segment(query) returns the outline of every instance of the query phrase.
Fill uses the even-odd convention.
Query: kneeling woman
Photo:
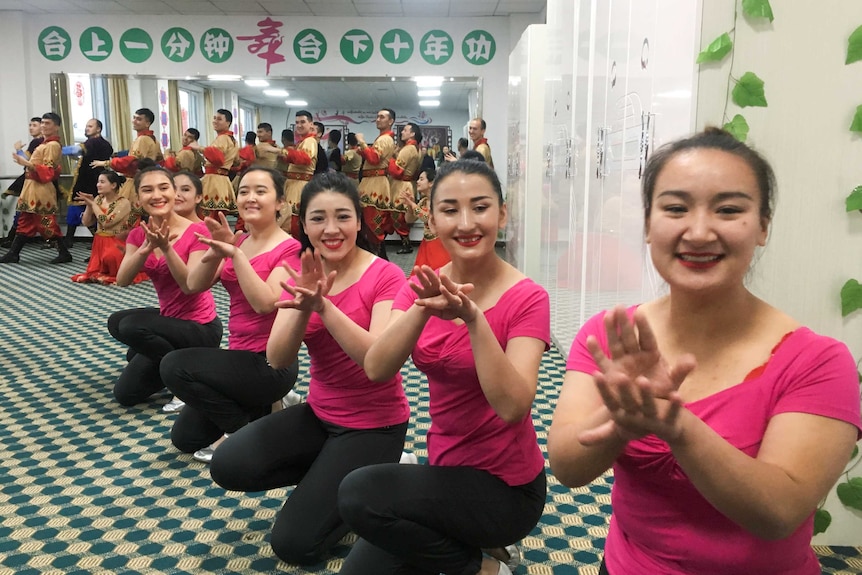
[[[134,181],[138,202],[149,217],[149,222],[133,229],[127,239],[126,252],[117,274],[117,286],[128,286],[142,270],[150,277],[158,297],[159,308],[138,308],[113,313],[108,320],[108,330],[114,338],[129,346],[129,362],[114,385],[114,395],[121,404],[129,406],[144,401],[152,394],[164,388],[159,372],[159,364],[169,352],[186,347],[219,347],[223,329],[217,316],[213,295],[208,291],[193,293],[187,285],[188,267],[200,260],[207,246],[199,241],[195,234],[207,232],[204,223],[193,223],[173,212],[176,192],[171,174],[159,166],[148,166],[138,172]]]
[[[364,465],[400,460],[410,412],[397,370],[381,382],[370,382],[361,368],[366,351],[388,321],[393,298],[405,282],[404,273],[395,265],[372,255],[368,250],[358,193],[352,181],[336,172],[316,175],[303,189],[300,207],[302,254],[301,275],[293,273],[267,345],[267,357],[275,369],[295,363],[301,343],[305,341],[311,362],[308,400],[249,424],[223,443],[214,454],[211,471],[213,479],[226,490],[259,491],[292,485],[296,486],[276,519],[270,543],[277,556],[290,563],[315,563],[349,531],[337,509],[337,489],[344,475]]]
[[[99,175],[96,186],[98,193],[97,197],[81,192],[77,193],[77,198],[86,204],[82,217],[82,224],[88,227],[97,224],[97,230],[93,238],[90,261],[85,272],[71,276],[72,281],[78,283],[91,283],[114,284],[125,251],[126,239],[137,218],[132,215],[132,207],[129,200],[118,195],[119,188],[125,181],[125,177],[113,171],[105,171]],[[138,283],[147,279],[145,272],[140,272],[133,278],[132,283]]]
[[[497,232],[506,225],[506,210],[498,177],[484,162],[456,161],[440,168],[431,192],[431,220],[452,261],[436,272],[427,266],[415,271],[416,277],[395,298],[389,326],[366,353],[364,368],[371,380],[384,380],[398,372],[409,355],[429,380],[431,426],[427,436],[429,465],[376,465],[357,470],[346,477],[339,490],[339,508],[346,522],[360,536],[341,569],[341,575],[414,573],[509,574],[507,548],[533,530],[543,512],[546,490],[544,464],[531,417],[541,358],[550,341],[549,297],[546,291],[495,254]]]
[[[200,263],[191,270],[188,280],[189,288],[194,291],[208,290],[219,279],[230,295],[229,345],[227,350],[205,348],[183,349],[170,354],[162,361],[160,372],[165,384],[185,405],[172,429],[172,441],[179,450],[194,454],[195,459],[208,464],[214,451],[227,435],[236,431],[251,421],[269,413],[272,403],[284,396],[294,385],[298,371],[296,363],[273,369],[268,363],[265,354],[268,337],[277,311],[275,305],[282,292],[281,283],[290,278],[283,264],[299,268],[299,243],[280,228],[277,221],[279,211],[284,208],[284,177],[274,170],[258,167],[246,171],[240,180],[236,203],[250,233],[234,235],[223,213],[217,213],[219,220],[206,219],[212,238],[200,237],[200,241],[210,246]]]

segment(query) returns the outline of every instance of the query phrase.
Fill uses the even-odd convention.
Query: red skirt
[[[72,276],[71,281],[78,283],[93,283],[112,284],[116,283],[116,275],[124,256],[126,243],[114,236],[102,235],[98,233],[94,236],[90,259],[87,269],[84,273]],[[139,283],[148,279],[147,273],[141,272],[136,275],[132,283]]]
[[[435,270],[440,268],[451,261],[449,254],[438,237],[433,240],[429,240],[423,239],[418,250],[414,266],[419,266],[426,265]],[[414,274],[411,271],[411,276]]]

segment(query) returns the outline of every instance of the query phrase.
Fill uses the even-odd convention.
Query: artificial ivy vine
[[[765,96],[764,83],[755,73],[749,71],[738,78],[732,76],[734,51],[735,35],[738,18],[738,10],[735,4],[734,11],[734,22],[731,30],[722,34],[713,41],[698,55],[696,63],[719,62],[730,54],[731,58],[730,68],[728,75],[727,89],[734,104],[741,108],[750,107],[767,107],[768,103]],[[727,112],[728,99],[726,95],[725,105],[723,113],[724,129],[743,142],[747,139],[749,128],[746,118],[740,114],[736,114],[732,119],[728,119]],[[767,18],[771,23],[774,18],[769,0],[742,0],[741,4],[744,13],[750,17],[757,18]],[[730,88],[731,81],[735,82],[732,92]]]
[[[843,474],[845,480],[837,485],[836,492],[840,502],[845,506],[849,508],[862,511],[862,477],[851,477],[850,473],[862,462],[858,446],[855,446],[849,463]],[[840,291],[842,316],[846,316],[862,307],[862,286],[856,279],[849,279],[842,287]],[[849,37],[845,65],[862,60],[862,26],[858,26]],[[822,533],[828,528],[832,520],[831,516],[823,507],[822,501],[815,514],[814,529],[814,534]],[[862,210],[862,186],[857,186],[845,200],[845,208],[847,212]],[[852,132],[862,132],[862,104],[856,108],[850,128]],[[862,386],[862,373],[859,377]]]

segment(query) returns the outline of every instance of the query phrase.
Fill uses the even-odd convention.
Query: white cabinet
[[[512,233],[518,266],[551,293],[553,339],[565,355],[578,329],[591,315],[617,304],[633,304],[653,298],[661,290],[643,239],[643,213],[640,195],[641,174],[646,157],[659,145],[693,131],[699,3],[686,0],[548,0],[544,69],[534,66],[522,55],[530,46],[519,44],[510,61],[510,75],[519,77],[519,85],[510,87],[510,202],[519,205]],[[526,179],[515,159],[527,160],[535,150],[524,147],[540,146],[540,181]],[[524,93],[536,88],[544,92],[542,119],[531,116],[536,107],[512,106],[513,99],[524,103]],[[535,234],[528,225],[530,207],[537,209]],[[534,145],[536,123],[541,123],[540,143]],[[522,248],[536,238],[535,252]]]

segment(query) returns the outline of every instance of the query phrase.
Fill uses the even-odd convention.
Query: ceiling
[[[282,108],[286,99],[307,101],[310,108],[332,112],[350,109],[361,110],[378,107],[389,107],[397,112],[414,113],[419,109],[416,83],[407,78],[393,80],[389,78],[363,78],[359,79],[343,78],[315,78],[311,79],[295,78],[270,78],[266,78],[270,85],[267,89],[281,88],[290,92],[288,97],[270,97],[263,94],[261,87],[247,87],[244,82],[227,82],[202,80],[190,80],[198,84],[237,92],[241,98],[259,104]],[[454,111],[467,111],[468,91],[478,89],[477,80],[472,78],[446,78],[439,97],[427,98],[441,101],[439,108]]]
[[[506,16],[522,14],[537,14],[545,11],[547,0],[0,0],[0,10],[10,10],[41,14],[53,13],[72,14],[217,15],[263,15],[337,17],[461,17]]]

